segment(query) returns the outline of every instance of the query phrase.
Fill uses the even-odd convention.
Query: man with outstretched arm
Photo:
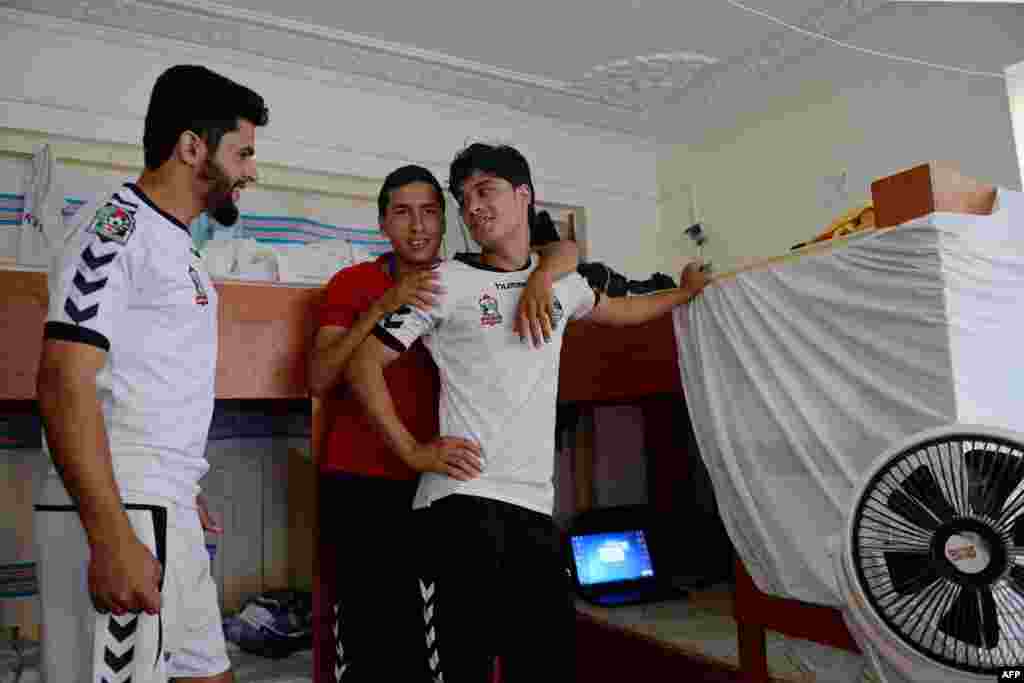
[[[411,468],[422,472],[414,504],[421,518],[420,556],[430,559],[423,571],[423,598],[434,601],[425,612],[434,615],[432,674],[449,683],[482,683],[490,677],[495,654],[502,655],[504,681],[574,680],[574,616],[559,534],[552,521],[554,429],[560,350],[568,320],[584,318],[608,325],[643,324],[687,302],[703,288],[708,277],[693,263],[682,272],[681,287],[652,295],[616,299],[600,298],[576,272],[554,283],[548,323],[553,332],[541,350],[526,349],[512,329],[516,296],[537,266],[529,247],[529,218],[534,206],[533,186],[527,162],[515,148],[477,143],[460,152],[451,165],[449,185],[481,254],[465,254],[437,268],[442,291],[429,307],[413,306],[388,314],[347,364],[346,378],[389,447]],[[428,441],[410,431],[396,410],[383,372],[421,338],[440,370],[440,437]]]
[[[381,231],[390,239],[392,250],[376,260],[351,266],[338,272],[328,284],[309,363],[309,380],[313,396],[330,398],[323,408],[329,417],[320,467],[321,500],[326,504],[321,533],[329,536],[338,551],[324,561],[328,567],[333,615],[334,676],[344,681],[430,681],[428,662],[431,653],[424,632],[424,616],[416,564],[416,532],[413,526],[412,503],[420,468],[458,479],[468,479],[480,473],[473,465],[479,447],[472,441],[452,437],[441,443],[434,460],[412,469],[391,451],[377,433],[342,375],[350,357],[383,318],[410,305],[428,310],[442,293],[436,268],[445,224],[445,198],[440,184],[428,169],[411,164],[392,171],[385,180],[377,197]],[[428,442],[438,434],[437,369],[420,343],[386,371],[385,376],[396,410],[415,435]],[[519,292],[516,334],[539,346],[551,331],[542,312],[550,309],[552,282],[577,268],[577,246],[569,242],[545,247],[537,269]]]

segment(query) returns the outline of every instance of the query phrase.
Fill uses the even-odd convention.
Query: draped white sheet
[[[1024,194],[1000,189],[992,216],[935,213],[895,228],[862,235],[832,249],[797,255],[714,282],[689,306],[676,308],[674,315],[683,386],[700,450],[709,470],[723,520],[738,553],[759,588],[768,593],[831,606],[843,606],[828,548],[843,530],[860,478],[886,448],[923,430],[958,422],[1024,431]]]
[[[956,422],[987,424],[1015,430],[1024,426],[1024,274],[1024,195],[999,189],[995,211],[989,217],[936,213],[893,229],[866,234],[832,250],[799,255],[713,283],[691,304],[674,313],[683,384],[699,446],[712,478],[722,517],[739,553],[759,587],[769,593],[827,605],[840,605],[825,541],[840,532],[859,478],[888,446],[924,429]]]

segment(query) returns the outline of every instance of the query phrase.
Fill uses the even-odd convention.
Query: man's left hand
[[[680,276],[680,289],[686,291],[689,299],[700,293],[711,280],[711,276],[708,270],[701,261],[690,261],[683,269]]]
[[[200,520],[203,531],[216,534],[223,534],[223,529],[218,522],[213,516],[209,510],[207,502],[203,494],[197,494],[196,501]]]
[[[513,329],[525,343],[529,337],[535,348],[540,348],[542,344],[550,341],[552,335],[553,297],[553,280],[549,273],[536,268],[531,274],[520,296]]]

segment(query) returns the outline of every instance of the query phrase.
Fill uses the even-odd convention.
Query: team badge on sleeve
[[[195,304],[204,306],[207,305],[209,301],[207,293],[202,283],[199,273],[194,267],[190,265],[188,271],[189,276],[195,289]]]
[[[112,203],[108,203],[98,210],[88,230],[98,235],[102,241],[113,241],[125,245],[135,229],[135,222],[133,212]]]
[[[500,324],[502,321],[502,317],[499,311],[497,300],[489,294],[485,293],[480,296],[478,301],[481,311],[481,325],[486,327]]]

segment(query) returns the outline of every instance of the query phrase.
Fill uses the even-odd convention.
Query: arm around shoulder
[[[579,248],[575,241],[569,240],[560,240],[543,246],[538,249],[539,258],[537,270],[549,276],[551,280],[557,280],[575,271],[579,264]]]

